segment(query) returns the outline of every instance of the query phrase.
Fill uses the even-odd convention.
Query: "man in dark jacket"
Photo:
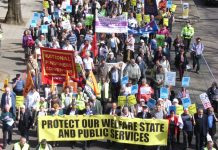
[[[143,108],[142,112],[140,112],[137,114],[137,118],[145,119],[149,119],[152,118],[151,114],[149,113],[149,109],[147,105],[144,105]]]
[[[111,108],[106,111],[106,115],[107,114],[115,116],[120,116],[121,114],[121,113],[120,109],[117,108],[117,104],[116,103],[112,103]]]
[[[25,109],[25,105],[24,105],[20,107],[21,111],[20,109],[20,114],[18,115],[18,119],[19,123],[18,124],[18,128],[20,132],[22,137],[25,137],[28,142],[29,138],[29,130],[32,124],[33,120],[31,116],[30,111],[27,109]]]
[[[198,109],[197,115],[196,113],[194,116],[194,133],[196,137],[196,150],[201,150],[204,146],[204,142],[206,142],[206,137],[208,129],[208,122],[207,115],[203,113],[203,109]]]

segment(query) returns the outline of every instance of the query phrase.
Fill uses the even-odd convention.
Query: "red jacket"
[[[175,129],[175,135],[177,135],[178,131],[178,127],[177,129],[178,123],[178,116],[174,115],[174,121],[176,126]],[[171,116],[169,116],[171,115],[167,116],[168,122],[169,120],[168,129],[168,134],[170,134],[170,124]]]
[[[147,84],[145,85],[140,85],[138,89],[138,94],[137,97],[139,102],[141,100],[139,99],[144,99],[146,103],[151,97],[151,96],[154,92],[154,90]],[[144,87],[150,87],[150,92],[147,94],[141,94],[141,90],[140,89]]]

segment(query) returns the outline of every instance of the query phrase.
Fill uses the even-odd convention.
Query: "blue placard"
[[[169,94],[169,92],[168,88],[164,87],[160,88],[160,98],[168,98]]]
[[[71,13],[72,11],[72,7],[73,6],[69,5],[67,6],[66,7],[66,12]]]
[[[190,77],[183,77],[182,80],[182,87],[189,87],[190,81]]]
[[[121,85],[126,85],[127,84],[129,79],[128,76],[124,76],[121,81]]]
[[[171,8],[172,6],[172,1],[170,0],[168,1],[167,2],[167,8]]]
[[[59,13],[58,12],[54,12],[54,14],[53,14],[55,19],[59,19]]]
[[[190,98],[182,98],[182,102],[184,109],[188,108],[191,104],[191,102]]]
[[[47,16],[48,20],[49,24],[52,20],[51,15]]]
[[[132,85],[131,90],[131,94],[133,95],[138,93],[138,84],[134,85]]]
[[[44,33],[48,33],[48,25],[41,25],[41,32]]]
[[[37,23],[37,21],[35,20],[31,20],[30,26],[32,27],[36,27]]]
[[[38,20],[40,18],[40,14],[36,12],[34,12],[33,16],[33,20]]]
[[[152,109],[155,108],[156,102],[156,100],[151,98],[150,98],[147,103],[147,106]]]
[[[175,115],[176,113],[176,106],[172,105],[173,106],[169,106],[169,110],[168,113],[169,115],[171,111],[174,111]]]

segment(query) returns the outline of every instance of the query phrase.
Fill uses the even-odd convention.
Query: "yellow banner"
[[[16,107],[18,108],[22,106],[23,104],[24,106],[24,96],[16,96]]]
[[[167,18],[163,18],[163,25],[164,25],[168,27],[169,23],[169,19]]]
[[[177,106],[176,107],[176,113],[177,115],[181,115],[184,111],[183,110],[183,106],[179,105]]]
[[[196,112],[197,114],[197,111],[196,104],[191,104],[188,108],[189,114],[194,115]]]
[[[123,117],[118,117],[107,115],[94,115],[90,116],[82,115],[76,116],[40,116],[38,119],[38,125],[39,141],[45,139],[48,141],[76,141],[99,140],[109,140],[121,143],[135,144],[142,145],[167,145],[168,121],[163,119],[144,119],[134,118],[134,119]]]

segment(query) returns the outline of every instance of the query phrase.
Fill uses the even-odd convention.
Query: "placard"
[[[30,26],[32,27],[36,27],[37,25],[37,21],[35,20],[31,20],[31,22]]]
[[[165,87],[161,87],[160,90],[160,98],[168,98],[169,94],[169,89]]]
[[[150,21],[150,15],[144,15],[144,21],[147,23],[151,22]]]
[[[206,109],[212,107],[207,94],[205,93],[203,93],[199,95],[200,99],[201,100],[204,107],[204,109]]]
[[[176,72],[166,72],[165,75],[165,85],[174,86],[175,86],[176,82]]]
[[[191,101],[190,98],[182,98],[182,103],[185,109],[189,107],[191,105]]]
[[[156,105],[156,100],[151,98],[150,98],[147,103],[147,105],[150,109],[154,109]]]
[[[190,77],[183,77],[182,80],[182,87],[189,87],[190,81]]]
[[[48,25],[41,25],[41,32],[44,33],[48,33]]]
[[[138,93],[138,84],[134,85],[132,85],[131,90],[131,94],[133,95]]]
[[[72,5],[67,5],[66,8],[66,12],[71,13],[72,11]]]
[[[183,14],[182,15],[183,19],[185,19],[189,17],[189,3],[183,3]]]
[[[128,76],[124,76],[121,80],[121,85],[126,85],[127,84],[129,79]]]
[[[125,106],[127,104],[127,100],[126,96],[118,96],[118,106]]]
[[[150,94],[151,92],[151,87],[140,87],[140,94]]]
[[[183,110],[183,106],[179,105],[177,106],[176,107],[176,113],[177,115],[181,115],[184,111]]]
[[[188,108],[189,114],[194,115],[196,112],[197,114],[197,108],[195,103],[193,104],[191,104]]]
[[[131,106],[136,105],[134,104],[138,104],[137,103],[135,95],[131,95],[127,97],[128,101],[128,104]]]

